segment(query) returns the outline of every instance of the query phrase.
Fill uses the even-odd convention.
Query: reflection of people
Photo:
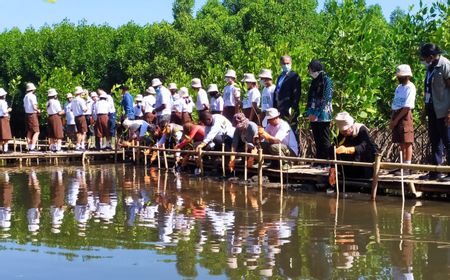
[[[29,175],[28,182],[28,191],[29,197],[27,215],[28,224],[28,228],[29,232],[33,233],[37,233],[40,227],[41,205],[41,191],[38,179],[35,171],[31,171]]]
[[[392,262],[392,275],[393,279],[398,280],[414,280],[413,269],[413,261],[414,243],[410,240],[406,239],[401,241],[400,242],[400,247],[396,242],[392,242],[391,254]],[[411,213],[406,212],[404,213],[403,228],[403,235],[412,235],[412,226]]]
[[[58,170],[53,173],[51,184],[51,204],[50,209],[52,228],[53,233],[59,233],[62,222],[64,215],[65,207],[64,198],[65,188],[63,183],[62,170]]]
[[[9,177],[8,173],[5,172],[4,181],[3,179],[0,183],[0,229],[4,231],[8,231],[10,229],[11,225],[12,198],[13,189],[12,185],[9,181]]]
[[[337,147],[336,152],[341,160],[373,163],[378,149],[376,145],[372,139],[366,126],[359,123],[355,123],[353,118],[346,112],[337,113],[335,120],[339,130],[339,134],[337,138]],[[366,167],[343,166],[345,176],[356,178],[370,178],[372,175],[372,168]]]
[[[12,139],[11,129],[10,124],[10,117],[9,112],[12,110],[8,105],[5,99],[6,97],[7,92],[2,88],[0,88],[0,143],[2,150],[0,150],[0,152],[8,153],[8,140]]]

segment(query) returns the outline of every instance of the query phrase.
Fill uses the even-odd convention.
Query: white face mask
[[[292,64],[283,64],[282,67],[282,71],[284,72],[288,72],[290,71],[292,66],[290,65]]]
[[[260,79],[259,82],[262,87],[265,87],[265,83],[264,80]]]
[[[321,71],[318,71],[314,72],[310,72],[310,76],[314,79],[315,79],[319,76],[320,72]]]

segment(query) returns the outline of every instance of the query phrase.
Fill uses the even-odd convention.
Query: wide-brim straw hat
[[[84,91],[82,87],[80,86],[76,86],[75,89],[74,94],[77,95],[84,93]]]
[[[136,95],[135,101],[138,102],[138,101],[142,101],[143,100],[143,96],[141,94],[137,94],[139,95]]]
[[[57,93],[56,89],[52,88],[51,87],[48,91],[48,97],[52,97],[57,95]]]
[[[178,92],[178,93],[181,98],[188,97],[189,95],[188,89],[185,87],[181,87]]]
[[[256,83],[257,81],[254,75],[255,74],[250,73],[246,73],[245,72],[244,77],[241,82],[249,82]]]
[[[176,83],[169,83],[169,90],[177,90],[178,89]]]
[[[3,96],[7,95],[7,92],[2,88],[0,88],[0,97]]]
[[[202,87],[201,80],[199,78],[195,78],[193,79],[192,79],[191,83],[191,87],[196,88],[200,88]]]
[[[227,71],[225,75],[225,77],[237,78],[236,77],[236,73],[235,71],[230,69],[230,70]]]
[[[211,84],[208,86],[207,93],[215,92],[219,92],[217,84]]]
[[[34,84],[32,83],[27,83],[26,86],[26,90],[27,92],[36,90],[36,88]]]
[[[340,131],[344,131],[350,128],[354,123],[354,118],[347,112],[341,112],[337,114],[335,118],[336,124],[338,127]]]
[[[157,87],[162,85],[162,83],[159,78],[154,78],[152,81],[152,87]]]
[[[271,80],[273,79],[272,75],[272,71],[268,69],[262,69],[260,75],[259,73],[259,78],[264,79],[271,79]]]
[[[146,91],[147,93],[152,94],[156,94],[156,89],[155,91],[154,87],[151,86],[147,88]]]
[[[396,76],[398,77],[402,77],[407,76],[411,77],[413,76],[411,68],[408,64],[403,64],[398,66],[397,65],[396,72]]]

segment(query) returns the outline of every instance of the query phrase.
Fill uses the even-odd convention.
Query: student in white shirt
[[[235,114],[239,113],[240,103],[240,90],[235,83],[236,77],[236,72],[233,70],[228,70],[225,75],[225,82],[228,84],[224,88],[223,92],[224,106],[223,115],[231,122]]]
[[[259,76],[261,84],[264,87],[262,92],[261,101],[261,108],[260,121],[264,120],[265,116],[265,111],[269,109],[269,108],[273,108],[274,93],[276,86],[273,84],[272,71],[268,69],[263,69],[260,74]],[[268,124],[262,124],[264,128]]]
[[[155,109],[157,116],[157,120],[159,127],[163,126],[159,124],[165,124],[169,122],[170,122],[171,112],[171,94],[169,90],[165,87],[164,87],[159,79],[156,78],[152,80],[152,86],[154,87],[157,94],[156,98]]]
[[[26,94],[23,100],[24,107],[26,116],[26,125],[27,135],[28,151],[36,151],[36,143],[37,143],[40,131],[39,126],[39,122],[38,115],[40,111],[38,107],[37,99],[35,94],[36,88],[33,83],[27,83],[26,88]]]
[[[193,90],[197,93],[196,106],[196,108],[199,114],[204,111],[209,109],[209,102],[208,97],[206,92],[202,87],[201,80],[197,78],[193,78],[191,82],[191,86]]]
[[[208,86],[207,93],[211,96],[210,103],[210,110],[212,114],[222,114],[223,112],[224,105],[224,101],[218,90],[218,88],[216,84],[211,84]]]
[[[53,88],[48,89],[48,100],[46,105],[48,117],[47,125],[48,135],[50,139],[50,151],[55,152],[60,152],[61,150],[62,139],[64,138],[63,127],[61,116],[64,115],[64,111],[61,106],[60,102],[56,99],[57,95],[57,91]]]
[[[134,111],[135,119],[143,119],[143,118],[144,112],[143,114],[144,108],[143,101],[143,97],[141,94],[137,94],[135,100]]]
[[[109,136],[106,137],[106,145],[105,149],[108,150],[112,150],[112,146],[111,145],[112,139],[116,134],[116,110],[114,101],[113,97],[101,88],[98,88],[97,91],[98,96],[102,96],[100,95],[106,96],[106,99],[108,103],[108,118]]]
[[[77,141],[75,150],[80,151],[85,150],[85,141],[86,135],[88,128],[85,115],[84,114],[87,110],[86,104],[85,100],[80,96],[84,92],[81,86],[77,86],[74,93],[76,96],[72,102],[72,111],[74,115],[77,131]]]
[[[257,85],[257,81],[254,74],[249,73],[245,73],[242,82],[246,82],[247,88],[247,96],[243,99],[242,103],[243,111],[244,115],[251,121],[255,122],[257,124],[261,124],[261,121],[259,119],[259,107],[261,96],[260,92]]]
[[[150,87],[146,89],[145,96],[143,97],[144,115],[143,119],[148,123],[154,123],[156,117],[154,112],[155,110],[156,97],[155,99],[156,92],[154,88],[150,86]]]
[[[65,126],[66,135],[72,142],[76,142],[76,128],[75,119],[74,115],[72,111],[72,103],[73,97],[72,93],[67,93],[66,97],[68,102],[65,104],[64,108],[66,120],[66,128]]]
[[[192,122],[192,114],[194,106],[194,102],[193,101],[189,95],[188,90],[186,87],[182,87],[179,91],[180,98],[180,102],[182,106],[182,120],[183,124],[185,124],[189,122]]]
[[[106,149],[110,144],[108,141],[108,137],[110,137],[109,117],[108,116],[110,110],[109,107],[108,97],[106,92],[102,92],[98,100],[95,105],[96,120],[95,125],[95,135],[99,140],[99,149]]]
[[[2,146],[2,150],[0,152],[8,153],[8,141],[13,138],[12,137],[10,123],[10,117],[9,113],[11,109],[8,105],[5,99],[7,92],[2,88],[0,88],[0,145]]]

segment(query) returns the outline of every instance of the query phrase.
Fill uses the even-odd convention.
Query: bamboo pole
[[[200,175],[204,175],[203,161],[202,158],[203,150],[201,149],[199,149],[198,154],[199,163],[200,167],[199,165],[200,171]]]
[[[262,148],[259,148],[258,151],[258,186],[262,191],[263,179],[263,152]]]
[[[376,154],[375,161],[373,165],[373,178],[372,183],[371,200],[375,201],[376,199],[378,184],[378,175],[381,165],[381,156],[380,154]]]
[[[226,176],[225,165],[225,155],[222,154],[222,176],[224,177]],[[225,143],[222,143],[222,153],[226,152],[225,151]]]
[[[158,167],[159,171],[161,168],[161,163],[160,156],[160,152],[158,149],[157,153]]]
[[[339,185],[338,170],[338,166],[335,162],[334,166],[335,168],[335,173],[336,187],[337,199],[339,199]],[[334,160],[337,161],[336,146],[333,146],[334,156]]]
[[[401,186],[402,194],[402,198],[403,204],[405,200],[405,196],[404,179],[404,175],[403,168],[400,169],[401,177]],[[404,152],[400,151],[400,163],[403,164],[403,153]]]
[[[165,169],[168,170],[168,167],[167,154],[165,150],[164,149],[163,154]],[[165,148],[165,144],[163,144],[163,148]]]
[[[17,138],[13,137],[13,148],[14,154],[16,151],[16,139]]]
[[[279,161],[279,165],[280,181],[280,185],[283,190],[283,172],[282,167],[283,169],[283,162],[281,156],[281,141],[278,145],[278,154],[280,158]]]
[[[246,181],[248,179],[247,168],[247,159],[248,159],[246,155],[244,158],[244,180]],[[248,149],[247,143],[245,143],[244,148],[244,149],[247,154],[247,147]]]

